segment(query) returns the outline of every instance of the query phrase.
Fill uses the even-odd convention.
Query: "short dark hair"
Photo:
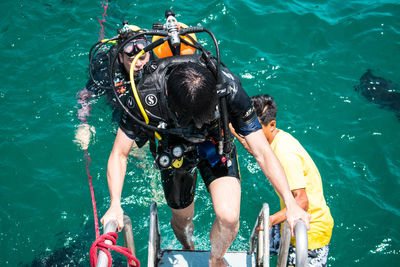
[[[263,94],[265,95],[258,95],[251,97],[251,100],[261,124],[266,125],[273,120],[276,120],[277,108],[276,104],[273,98],[267,94]]]
[[[185,62],[176,66],[171,72],[167,82],[167,90],[168,100],[170,107],[177,115],[185,118],[185,122],[188,123],[192,119],[196,125],[201,125],[212,120],[214,118],[217,104],[216,83],[216,78],[210,70],[198,64],[191,62]]]

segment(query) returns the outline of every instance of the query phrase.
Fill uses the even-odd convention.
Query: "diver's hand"
[[[229,127],[231,132],[241,144],[250,154],[253,154],[252,151],[246,141],[244,137],[236,132],[231,123],[230,122]]]
[[[117,232],[120,232],[123,228],[124,227],[123,218],[124,213],[120,205],[119,204],[117,205],[111,205],[110,207],[102,218],[101,221],[104,227],[108,224],[107,223],[113,220],[115,220],[117,223]]]
[[[86,150],[88,148],[91,138],[94,137],[96,132],[94,126],[90,126],[89,124],[85,123],[79,125],[77,130],[75,136],[74,142],[78,144],[81,148],[82,150]]]
[[[299,220],[303,220],[308,230],[310,229],[310,225],[309,223],[311,216],[310,214],[306,212],[299,206],[297,204],[294,200],[289,207],[287,204],[286,209],[287,207],[286,215],[287,221],[289,225],[291,230],[292,236],[294,236],[294,229],[296,224]]]

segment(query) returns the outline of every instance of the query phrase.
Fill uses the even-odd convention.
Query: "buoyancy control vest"
[[[165,129],[176,128],[181,128],[175,115],[168,106],[168,99],[166,91],[168,77],[172,70],[178,65],[182,63],[191,62],[207,67],[205,61],[201,55],[183,55],[179,56],[169,57],[151,61],[146,64],[143,71],[143,77],[137,85],[139,97],[146,112],[149,118],[149,124],[153,126]],[[208,129],[198,129],[194,127],[189,127],[189,129],[182,129],[181,133],[182,137],[190,135],[203,135],[203,139],[207,135]],[[136,114],[140,114],[139,110],[133,98],[130,98],[127,104],[128,108],[134,108]],[[216,109],[215,121],[219,118],[219,114]],[[177,135],[181,135],[178,132]]]

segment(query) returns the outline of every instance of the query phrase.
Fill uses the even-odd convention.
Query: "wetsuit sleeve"
[[[135,141],[137,146],[140,148],[148,141],[148,136],[142,127],[134,122],[134,121],[127,112],[124,111],[121,117],[121,119],[119,125],[120,129],[131,139]],[[131,113],[134,112],[131,109]]]
[[[229,94],[227,98],[228,109],[229,117],[230,121],[236,132],[240,134],[244,136],[263,128],[258,120],[258,119],[249,97],[242,87],[241,83],[238,77],[224,69],[223,74],[229,81],[227,85]]]

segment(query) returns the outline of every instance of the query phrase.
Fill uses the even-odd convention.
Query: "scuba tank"
[[[169,33],[172,39],[166,41],[159,46],[155,47],[153,51],[155,55],[159,58],[161,58],[179,55],[187,55],[194,54],[197,49],[189,45],[190,44],[194,44],[197,40],[196,35],[193,33],[183,36],[178,34],[181,29],[189,28],[186,24],[176,21],[175,14],[170,9],[165,12],[166,23],[153,23],[153,30],[163,30]],[[151,42],[154,42],[163,37],[154,35]],[[188,42],[189,44],[185,44]]]

